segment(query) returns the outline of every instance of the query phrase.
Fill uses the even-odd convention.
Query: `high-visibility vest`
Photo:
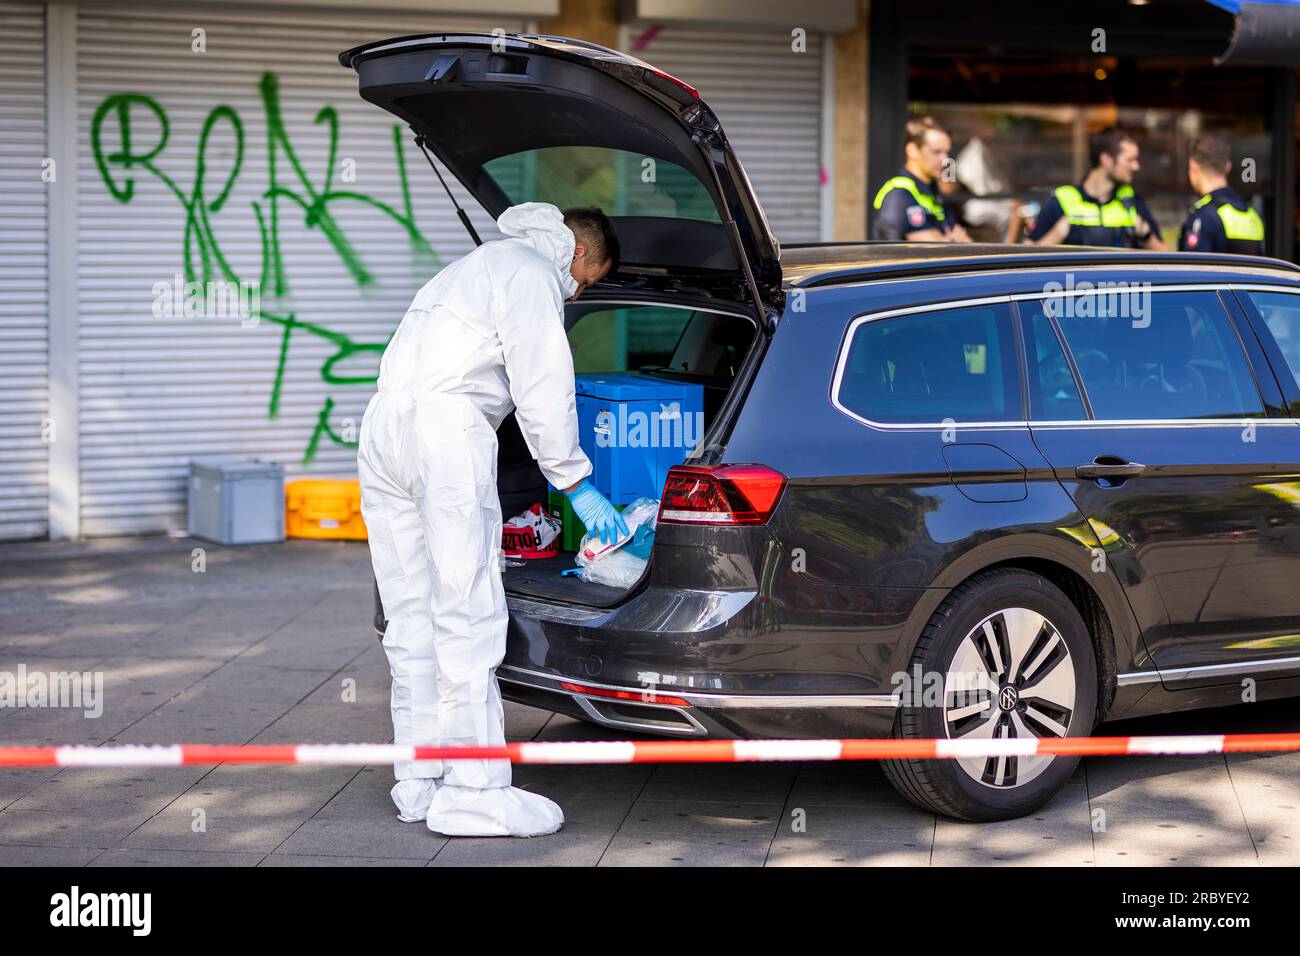
[[[1077,186],[1065,185],[1057,188],[1054,193],[1068,222],[1073,226],[1097,226],[1109,228],[1136,228],[1138,219],[1137,209],[1125,204],[1124,200],[1134,198],[1135,192],[1131,186],[1125,185],[1118,187],[1113,197],[1107,202],[1099,206],[1096,202],[1085,199]]]
[[[896,188],[902,188],[909,192],[918,204],[937,220],[941,222],[945,221],[946,217],[942,203],[932,196],[921,192],[914,180],[907,176],[900,175],[887,180],[878,191],[873,202],[873,209],[880,210],[884,200],[888,193]]]
[[[1224,201],[1215,210],[1222,223],[1227,240],[1255,242],[1263,242],[1265,230],[1263,220],[1254,209],[1248,206],[1245,210],[1239,210],[1230,203]],[[1211,194],[1205,194],[1193,205],[1192,210],[1197,211],[1214,200]]]

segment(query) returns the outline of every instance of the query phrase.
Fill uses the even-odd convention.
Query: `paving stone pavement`
[[[1098,759],[1084,762],[1059,797],[1030,818],[991,825],[964,824],[924,813],[897,796],[874,764],[643,765],[515,768],[515,784],[552,796],[566,810],[561,833],[531,840],[449,839],[397,820],[389,795],[391,768],[186,767],[158,769],[0,769],[0,864],[16,866],[454,866],[467,865],[655,866],[1202,865],[1300,864],[1300,754]],[[104,680],[102,715],[67,709],[0,708],[0,744],[390,741],[387,663],[371,629],[370,570],[365,543],[300,541],[237,548],[161,536],[0,545],[0,669],[100,671]],[[1110,725],[1114,733],[1181,733],[1300,729],[1300,701],[1283,701]],[[507,703],[509,739],[616,739],[621,733]],[[192,570],[196,546],[205,550],[206,571]]]

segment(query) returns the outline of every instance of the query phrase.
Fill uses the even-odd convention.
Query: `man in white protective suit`
[[[388,624],[383,640],[392,676],[391,711],[397,745],[504,745],[504,713],[495,671],[506,650],[507,614],[500,567],[502,521],[496,484],[497,428],[513,407],[524,439],[548,481],[566,493],[587,530],[609,541],[628,529],[613,505],[589,482],[592,465],[579,446],[573,362],[563,324],[563,303],[604,277],[618,261],[618,240],[607,217],[596,208],[561,210],[548,203],[527,203],[507,209],[496,223],[507,239],[487,242],[441,271],[418,292],[382,356],[377,391],[366,408],[360,431],[358,459],[362,509],[376,578]],[[455,836],[532,836],[556,832],[564,822],[560,807],[546,797],[512,787],[508,760],[459,760],[398,762],[392,796],[402,821],[425,820],[430,831]]]

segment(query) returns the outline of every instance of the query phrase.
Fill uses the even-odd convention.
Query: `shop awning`
[[[1300,0],[1207,0],[1213,5],[1233,14],[1236,18],[1233,33],[1226,51],[1214,60],[1216,64],[1253,65],[1300,68]]]

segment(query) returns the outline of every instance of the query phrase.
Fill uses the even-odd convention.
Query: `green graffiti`
[[[268,399],[268,418],[278,418],[286,368],[295,336],[305,334],[325,340],[335,348],[318,370],[323,382],[331,386],[367,385],[375,382],[376,374],[340,374],[335,367],[357,355],[381,354],[387,343],[359,342],[345,334],[299,318],[294,309],[283,307],[291,295],[291,278],[285,268],[280,231],[281,215],[298,214],[303,224],[325,238],[342,268],[360,290],[373,286],[375,279],[360,253],[330,210],[340,203],[363,204],[381,212],[408,238],[413,266],[431,274],[443,263],[416,223],[402,147],[401,127],[392,127],[393,150],[403,203],[400,210],[360,191],[338,188],[334,182],[340,133],[338,112],[327,104],[316,113],[313,123],[325,128],[328,138],[324,173],[317,185],[291,142],[281,109],[278,78],[266,72],[258,84],[266,126],[267,146],[264,193],[250,203],[260,238],[259,289],[272,300],[269,308],[258,307],[250,317],[275,323],[281,328],[276,370]],[[136,176],[143,174],[156,178],[173,195],[185,213],[180,252],[186,283],[244,282],[222,251],[214,225],[244,169],[245,126],[238,112],[227,104],[212,107],[198,135],[192,182],[187,192],[156,162],[169,144],[171,125],[166,111],[154,98],[131,91],[108,96],[95,111],[91,125],[91,148],[100,177],[114,199],[127,205],[135,198]],[[357,442],[344,440],[329,424],[334,400],[327,394],[303,454],[303,465],[313,462],[321,439],[353,448]],[[208,155],[209,140],[219,127],[227,128],[234,141],[233,155],[225,169],[211,168]],[[156,142],[141,143],[132,117],[139,110],[157,124]],[[105,143],[106,126],[116,131],[117,150],[110,151]]]

